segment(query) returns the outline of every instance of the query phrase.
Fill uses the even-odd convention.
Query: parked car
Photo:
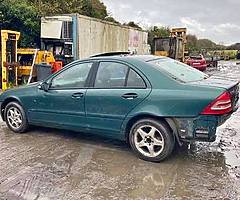
[[[185,64],[169,58],[154,56],[132,56],[113,56],[95,57],[73,62],[55,74],[43,81],[19,88],[9,90],[0,95],[1,109],[1,116],[8,126],[13,132],[20,133],[26,132],[30,125],[34,125],[66,129],[103,135],[127,141],[135,153],[142,159],[155,162],[161,161],[170,155],[176,143],[182,144],[182,142],[195,140],[211,142],[215,140],[217,127],[226,121],[238,107],[239,89],[238,82],[220,77],[211,77]]]
[[[207,64],[207,68],[210,67],[217,68],[218,66],[218,62],[220,61],[220,57],[216,56],[205,56],[206,64]]]
[[[207,63],[205,59],[202,55],[198,55],[200,56],[190,56],[186,61],[186,62],[189,66],[193,66],[192,67],[197,69],[201,71],[205,71],[207,67]]]

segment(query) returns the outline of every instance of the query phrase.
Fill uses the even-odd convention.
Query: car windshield
[[[185,64],[175,60],[167,58],[160,58],[162,59],[157,59],[149,61],[148,62],[152,64],[158,69],[165,73],[174,79],[183,82],[190,82],[199,81],[207,78],[210,77],[206,74]]]

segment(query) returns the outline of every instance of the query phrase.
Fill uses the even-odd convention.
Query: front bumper
[[[192,67],[201,71],[205,71],[207,67],[207,64],[202,64],[204,65],[192,65]]]
[[[225,115],[218,116],[212,115],[201,115],[195,118],[177,118],[176,121],[178,129],[178,132],[180,140],[185,141],[194,141],[192,140],[198,141],[202,141],[211,142],[215,141],[216,137],[216,133],[217,127],[224,123],[231,115],[232,114],[227,114]]]

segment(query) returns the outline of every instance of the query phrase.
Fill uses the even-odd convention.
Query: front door
[[[51,123],[51,126],[68,126],[71,128],[84,128],[86,123],[85,112],[85,99],[87,82],[92,63],[77,63],[72,66],[63,71],[62,71],[49,81],[50,87],[48,91],[40,90],[39,89],[37,97],[35,100],[35,108],[30,111],[30,119],[34,122]]]
[[[97,131],[108,134],[116,134],[120,132],[121,125],[124,119],[129,112],[137,105],[147,97],[151,89],[147,87],[145,82],[143,78],[135,71],[128,66],[124,64],[115,62],[100,62],[98,68],[96,75],[96,79],[93,88],[87,89],[86,100],[86,114],[88,127]]]

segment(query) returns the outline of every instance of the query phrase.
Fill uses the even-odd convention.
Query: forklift
[[[53,52],[38,50],[40,49],[26,48],[19,48],[17,49],[18,73],[18,83],[21,84],[26,85],[29,81],[29,77],[32,81],[37,80],[37,71],[35,67],[34,66],[41,64],[51,65],[52,71],[52,73],[56,72],[62,68],[62,62],[56,61],[52,53]]]
[[[9,30],[1,30],[0,33],[0,69],[0,78],[1,76],[0,88],[3,92],[4,91],[9,88],[14,87],[18,85],[18,78],[17,72],[18,74],[17,54],[17,44],[20,37],[20,32],[13,31]]]
[[[182,62],[185,62],[185,57],[187,53],[186,49],[186,45],[187,41],[186,36],[187,29],[185,28],[173,28],[170,33],[170,36],[168,37],[162,37],[154,38],[154,43],[153,41],[154,47],[154,55],[160,56],[164,56],[169,57]]]

